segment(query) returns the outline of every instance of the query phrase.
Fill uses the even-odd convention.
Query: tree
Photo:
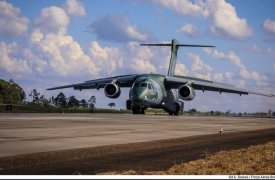
[[[50,97],[48,101],[49,103],[49,105],[55,105],[56,103],[55,104],[55,99],[53,95],[52,97]]]
[[[25,103],[26,95],[24,91],[25,90],[22,90],[20,95],[21,101],[21,103]]]
[[[50,103],[49,102],[44,96],[43,94],[39,99],[39,103],[44,106],[49,106]]]
[[[21,97],[21,96],[23,89],[11,79],[7,82],[1,79],[0,80],[0,103],[9,104],[9,103],[16,104],[20,103],[22,98]]]
[[[88,101],[88,107],[92,108],[93,110],[95,103],[96,105],[96,97],[95,96],[91,96],[91,97]]]
[[[39,103],[40,99],[39,97],[40,93],[38,93],[36,89],[33,89],[29,95],[29,96],[33,97],[33,101],[32,102],[36,104],[37,103]]]
[[[80,107],[87,108],[88,106],[88,104],[85,99],[82,99],[79,103]]]
[[[63,107],[66,107],[67,103],[67,99],[65,95],[61,92],[60,92],[54,100],[55,105]]]
[[[75,96],[70,96],[68,99],[68,101],[67,106],[70,107],[75,107],[73,108],[79,107],[79,100],[76,99]]]
[[[115,104],[115,103],[112,102],[107,105],[111,108],[116,105]]]

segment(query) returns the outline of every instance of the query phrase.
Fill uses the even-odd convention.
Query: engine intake
[[[104,89],[104,92],[107,97],[112,98],[118,98],[120,96],[121,92],[120,88],[117,84],[111,83],[110,83],[106,85]]]
[[[195,95],[195,90],[191,87],[187,85],[182,85],[178,90],[179,97],[183,100],[189,101],[194,99]]]

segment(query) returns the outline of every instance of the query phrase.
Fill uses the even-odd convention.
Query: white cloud
[[[176,64],[175,73],[177,75],[181,75],[185,76],[188,75],[189,71],[185,66],[184,64],[178,63]]]
[[[108,40],[118,42],[140,41],[139,42],[151,41],[155,40],[155,37],[154,37],[152,32],[144,28],[138,27],[132,24],[127,14],[123,15],[113,14],[110,13],[102,17],[100,17],[93,22],[91,24],[88,28],[88,32],[89,31],[94,34],[97,35],[98,39],[104,40]]]
[[[240,59],[234,52],[231,51],[227,54],[229,55],[226,55],[222,52],[220,52],[216,50],[213,51],[212,54],[210,53],[212,52],[207,49],[204,49],[204,51],[208,54],[209,54],[213,55],[211,56],[218,59],[228,59],[230,61],[234,64],[242,69],[246,69],[246,66],[243,64],[242,63]]]
[[[211,54],[212,50],[209,48],[205,48],[204,46],[203,51],[205,51],[209,56]]]
[[[229,60],[242,69],[246,69],[246,67],[243,63],[242,65],[240,58],[238,56],[237,57],[235,53],[230,51],[227,57]]]
[[[86,15],[86,11],[85,10],[84,5],[77,0],[67,0],[65,4],[61,5],[62,9],[63,7],[64,9],[68,15],[79,16],[84,16]]]
[[[225,75],[229,82],[232,82],[234,74],[230,72],[226,72]]]
[[[90,43],[89,49],[89,53],[90,59],[92,59],[95,64],[95,66],[99,69],[101,74],[106,74],[110,75],[116,70],[114,69],[123,68],[123,59],[122,54],[118,48],[112,47],[107,47],[103,48],[95,41],[94,41]]]
[[[70,22],[70,18],[67,15],[65,11],[61,8],[54,6],[53,6],[42,9],[40,16],[40,17],[35,19],[34,21],[34,25],[37,29],[38,27],[42,33],[59,33],[59,32],[62,28],[63,30],[68,26]]]
[[[212,54],[213,57],[216,58],[225,58],[226,57],[224,53],[220,52],[219,52],[216,50],[214,50]]]
[[[245,39],[250,36],[252,35],[252,29],[247,23],[246,19],[242,18],[242,19],[238,17],[235,7],[228,3],[223,0],[218,1],[214,0],[209,0],[207,1],[206,2],[206,7],[209,13],[208,17],[207,17],[210,23],[209,29],[212,34],[219,37],[223,38],[224,36],[228,38],[231,38],[240,40]]]
[[[209,27],[208,28],[210,33],[215,36],[222,38],[231,38],[241,40],[245,39],[252,35],[252,29],[247,23],[246,18],[239,18],[237,14],[236,10],[232,5],[228,3],[223,0],[215,1],[217,0],[208,0],[204,3],[203,1],[196,1],[193,3],[187,0],[175,0],[171,1],[163,0],[154,0],[153,2],[160,5],[173,11],[177,14],[183,16],[201,16],[207,19],[209,23]]]
[[[85,55],[82,49],[78,43],[74,41],[71,36],[66,36],[65,30],[60,32],[59,34],[44,34],[42,39],[41,33],[37,30],[34,30],[33,34],[37,34],[30,37],[32,41],[32,53],[37,56],[37,59],[43,59],[47,64],[47,72],[53,74],[61,76],[76,76],[81,74],[92,75],[98,75],[98,70],[95,66],[94,62],[88,57],[90,56]],[[39,38],[32,38],[37,37]]]
[[[18,45],[15,43],[13,43],[9,45],[7,45],[3,42],[1,42],[0,45],[0,69],[2,69],[2,71],[14,74],[20,75],[24,74],[28,74],[32,73],[32,71],[28,64],[26,60],[20,58],[16,58],[14,54],[12,53],[18,51]]]
[[[240,72],[241,77],[245,79],[251,79],[257,81],[267,81],[268,79],[268,77],[263,75],[260,75],[256,72],[255,71],[249,72],[247,70],[241,69]]]
[[[256,52],[262,52],[262,49],[258,46],[255,44],[252,45],[252,50]]]
[[[208,12],[203,8],[203,4],[200,0],[199,4],[194,3],[194,4],[188,0],[175,0],[171,1],[163,0],[153,0],[154,3],[159,4],[167,8],[171,9],[175,12],[180,15],[187,15],[194,16],[203,15]]]
[[[13,37],[20,36],[27,32],[28,31],[28,27],[29,19],[25,17],[21,17],[20,14],[21,14],[21,10],[19,8],[15,7],[11,4],[6,2],[7,1],[0,1],[0,35],[2,35],[6,37]]]
[[[198,55],[194,55],[193,53],[188,53],[188,59],[192,61],[191,68],[192,72],[191,70],[191,75],[194,75],[196,77],[210,80],[211,78],[211,74],[209,73],[213,70],[208,64],[204,64],[203,62]]]
[[[189,36],[190,37],[194,38],[199,36],[199,31],[198,27],[191,24],[184,24],[180,29],[175,32],[183,32]]]
[[[264,30],[266,30],[266,31],[271,33],[275,35],[275,21],[268,19],[264,21],[263,25],[262,25]]]
[[[213,76],[213,80],[219,82],[223,82],[223,78],[224,80],[222,73],[215,73]]]

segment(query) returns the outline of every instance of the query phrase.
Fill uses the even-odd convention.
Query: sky
[[[87,100],[92,96],[96,97],[95,107],[107,109],[110,102],[115,102],[115,109],[126,109],[126,101],[129,97],[129,88],[122,88],[122,94],[116,99],[110,99],[105,96],[103,89],[76,91],[72,88],[49,91],[45,90],[51,87],[79,83],[89,80],[119,75],[144,73],[167,74],[170,56],[170,47],[152,47],[140,46],[140,43],[170,43],[173,38],[184,44],[213,45],[215,48],[203,48],[181,47],[178,52],[176,74],[201,78],[234,85],[239,88],[268,93],[275,93],[275,0],[255,0],[245,1],[233,0],[229,1],[221,0],[199,0],[195,1],[185,0],[91,0],[5,0],[0,0],[0,78],[8,82],[11,78],[22,87],[26,94],[28,102],[33,99],[27,95],[34,89],[47,98],[56,97],[61,91],[68,97],[73,95],[79,100],[83,99]],[[266,97],[252,94],[239,96],[238,94],[196,91],[196,97],[191,101],[185,101],[185,111],[194,108],[199,111],[229,111],[239,113],[266,112],[270,109],[275,112],[275,98]]]

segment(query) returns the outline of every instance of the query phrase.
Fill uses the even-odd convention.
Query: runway
[[[111,114],[56,114],[24,113],[12,114],[2,113],[0,116],[0,157],[3,157],[52,151],[109,145],[116,144],[123,144],[137,142],[141,142],[190,136],[206,134],[215,134],[219,135],[219,128],[223,127],[223,133],[271,128],[275,128],[275,118],[257,118],[235,117],[208,117],[186,116],[153,115]]]

